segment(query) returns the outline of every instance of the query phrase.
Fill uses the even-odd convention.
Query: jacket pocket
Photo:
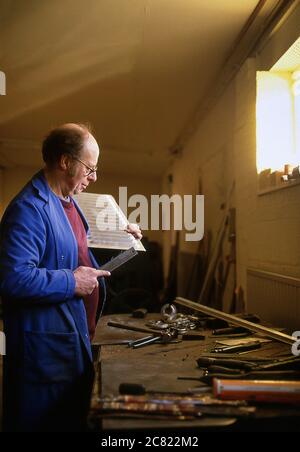
[[[24,333],[24,377],[25,381],[36,383],[45,383],[68,382],[77,377],[80,373],[79,359],[80,347],[79,338],[77,333],[60,333],[38,332],[33,331]]]

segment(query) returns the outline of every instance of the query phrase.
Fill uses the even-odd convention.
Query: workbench
[[[192,388],[198,387],[202,384],[194,380],[182,380],[177,377],[199,377],[201,372],[197,365],[196,360],[204,353],[209,352],[216,340],[208,329],[200,333],[205,336],[205,340],[184,340],[178,343],[160,344],[153,344],[137,349],[130,348],[124,341],[133,340],[144,337],[145,333],[125,330],[108,326],[108,321],[123,322],[138,326],[144,326],[147,320],[160,318],[159,314],[148,314],[145,319],[135,319],[130,314],[103,316],[97,327],[94,342],[94,347],[99,347],[99,353],[96,364],[96,376],[92,404],[92,409],[98,397],[115,396],[119,395],[119,384],[124,383],[135,383],[143,385],[147,391],[185,392]],[[285,431],[292,427],[300,430],[300,409],[269,405],[259,408],[255,419],[238,419],[234,417],[220,417],[204,416],[191,420],[161,419],[157,420],[144,418],[136,419],[111,415],[102,417],[95,422],[93,413],[91,417],[94,427],[103,431],[129,431],[140,430],[147,431],[189,429],[200,431],[221,430],[231,431],[242,430],[281,430]],[[262,345],[261,349],[251,352],[246,356],[253,357],[274,357],[291,353],[290,346],[273,340]]]

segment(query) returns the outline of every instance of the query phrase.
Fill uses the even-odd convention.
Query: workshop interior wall
[[[273,36],[261,52],[254,58],[248,59],[241,68],[238,74],[214,106],[200,123],[196,132],[184,148],[182,155],[177,157],[167,170],[164,176],[163,184],[167,184],[171,173],[173,178],[172,193],[191,194],[201,191],[205,196],[205,231],[211,230],[213,237],[213,244],[220,224],[223,212],[219,207],[225,201],[233,181],[236,182],[231,204],[236,210],[237,248],[237,285],[241,286],[247,299],[247,268],[252,267],[294,277],[300,278],[300,212],[299,207],[300,185],[258,197],[256,161],[256,71],[269,69],[297,38],[299,33],[300,7],[298,7]],[[198,243],[186,242],[181,233],[180,248],[181,253],[189,253],[191,261],[198,247]],[[170,244],[175,242],[175,234],[165,234],[164,239],[165,270],[169,267]],[[288,300],[284,300],[282,308],[282,317],[288,310]],[[179,270],[180,277],[186,269],[182,266]],[[271,309],[273,300],[268,300]],[[251,311],[251,304],[246,307]]]

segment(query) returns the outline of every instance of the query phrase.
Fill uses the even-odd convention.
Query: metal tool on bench
[[[177,330],[179,334],[183,334],[189,332],[187,331],[196,330],[198,325],[199,320],[197,317],[190,315],[185,315],[178,313],[175,305],[171,304],[165,304],[161,309],[161,320],[150,320],[145,324],[153,329],[161,330],[166,329],[171,327]]]
[[[155,336],[151,335],[152,336],[147,336],[136,340],[132,340],[128,342],[128,346],[132,348],[138,348],[139,346],[143,346],[144,343],[148,343],[148,341],[150,341],[154,339],[159,339],[159,336]]]
[[[285,359],[276,360],[266,363],[251,362],[247,362],[239,360],[211,358],[200,357],[202,358],[197,359],[197,363],[200,368],[212,370],[216,366],[221,366],[223,370],[225,368],[230,371],[235,369],[240,372],[247,371],[256,371],[291,370],[296,371],[300,370],[300,358],[296,357],[289,358]]]
[[[106,325],[133,331],[144,332],[152,334],[135,341],[130,341],[129,346],[133,348],[137,348],[154,343],[163,343],[178,342],[183,339],[204,340],[205,336],[194,331],[197,327],[197,318],[192,316],[184,316],[180,314],[177,314],[176,306],[167,304],[163,306],[161,312],[163,320],[153,321],[149,321],[146,323],[146,327],[141,327],[120,322],[110,321]]]
[[[202,376],[197,377],[191,376],[178,376],[177,379],[182,380],[189,380],[200,381],[206,384],[212,384],[214,378],[230,379],[232,380],[237,379],[246,379],[265,380],[276,381],[281,380],[285,381],[286,380],[299,381],[300,377],[300,372],[296,371],[258,371],[242,372],[232,370],[232,373],[229,373],[227,369],[218,368],[219,371],[209,372],[209,370],[204,371]]]
[[[299,381],[300,377],[300,372],[296,371],[254,371],[243,373],[237,372],[229,374],[223,371],[215,371],[217,372],[206,370],[201,378],[200,376],[200,380],[204,383],[208,384],[212,382],[214,378],[235,379],[250,379],[259,380],[278,381],[282,380],[283,381],[290,380],[295,381]]]
[[[300,359],[296,357],[285,359],[283,359],[267,363],[249,362],[245,362],[238,360],[233,360],[207,358],[202,357],[197,360],[198,366],[203,370],[204,374],[201,380],[203,382],[212,381],[213,378],[256,378],[259,380],[272,379],[281,380],[299,379],[300,375]]]
[[[213,353],[219,354],[231,352],[237,353],[242,352],[256,350],[260,348],[261,348],[261,343],[258,341],[253,341],[251,342],[246,344],[242,344],[226,346],[219,346],[215,347],[210,351]]]
[[[129,341],[128,346],[135,349],[135,348],[139,348],[154,343],[164,343],[164,344],[176,341],[177,342],[181,341],[181,339],[178,335],[175,330],[173,331],[163,331],[162,334],[158,335],[154,335],[145,337],[134,341]]]
[[[176,329],[170,328],[158,331],[147,328],[142,327],[138,327],[124,323],[109,321],[106,325],[127,330],[133,331],[150,333],[151,334],[143,338],[138,339],[135,341],[131,341],[127,344],[133,348],[139,348],[143,346],[158,342],[159,343],[168,343],[174,340],[178,341],[182,339],[181,338]]]

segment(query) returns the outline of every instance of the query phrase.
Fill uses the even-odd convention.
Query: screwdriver
[[[212,351],[215,353],[220,353],[235,352],[235,353],[247,351],[254,350],[261,348],[261,343],[256,341],[248,344],[243,344],[230,346],[220,347],[215,347]]]
[[[238,369],[251,370],[252,368],[257,366],[257,364],[236,359],[232,359],[212,358],[200,357],[197,361],[198,366],[200,367],[221,366],[222,366],[233,369]]]

